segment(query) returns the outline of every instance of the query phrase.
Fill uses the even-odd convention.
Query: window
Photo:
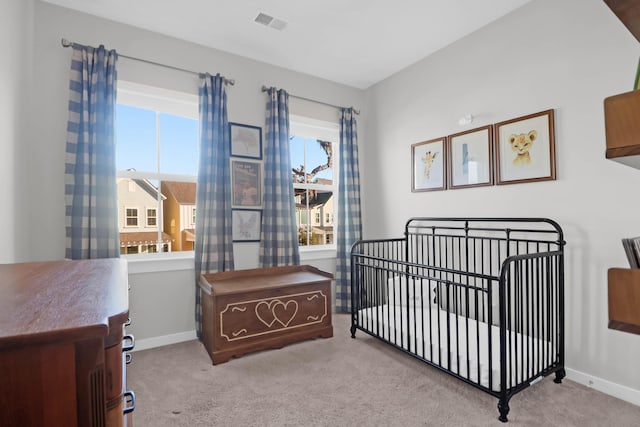
[[[135,208],[127,208],[126,211],[126,226],[129,227],[137,227],[138,225],[138,210]]]
[[[121,253],[149,253],[193,250],[193,245],[184,238],[193,227],[193,217],[184,214],[195,202],[198,153],[198,95],[166,90],[119,80],[118,85],[116,116],[116,163],[118,179],[117,189],[119,210],[125,217],[119,218]],[[137,230],[140,212],[147,214],[141,219],[143,228]]]
[[[147,209],[147,226],[149,227],[153,227],[157,226],[157,209]]]
[[[337,144],[339,140],[338,125],[335,123],[320,121],[291,115],[291,131],[290,150],[295,202],[299,244],[302,250],[314,246],[334,245],[334,226],[333,220],[334,206],[337,186],[335,177]]]

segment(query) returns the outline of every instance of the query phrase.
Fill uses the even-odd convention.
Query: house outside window
[[[192,246],[184,249],[178,241],[185,230],[190,228],[190,211],[181,217],[180,209],[168,209],[169,198],[165,192],[164,181],[187,183],[194,188],[189,190],[195,192],[199,145],[198,95],[173,91],[119,80],[116,111],[116,162],[118,185],[118,210],[124,217],[119,218],[121,254],[141,253],[172,252],[176,250],[193,250]],[[147,213],[140,224],[139,213]],[[135,209],[137,215],[128,215]]]
[[[149,227],[153,227],[157,226],[157,209],[153,208],[155,209],[147,209],[147,226]]]
[[[302,252],[307,249],[324,247],[335,248],[333,215],[337,192],[336,178],[337,172],[337,159],[339,136],[338,124],[291,115],[290,142],[290,151],[299,245]]]
[[[126,226],[129,227],[137,227],[138,225],[138,209],[136,208],[126,208]]]

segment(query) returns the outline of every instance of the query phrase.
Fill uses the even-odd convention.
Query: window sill
[[[128,270],[129,274],[153,273],[160,272],[186,270],[194,270],[194,251],[185,251],[183,252],[162,253],[150,254],[132,254],[120,256],[126,260],[128,264]]]
[[[323,259],[331,259],[336,258],[336,246],[329,246],[328,247],[316,248],[308,248],[300,249],[300,256],[301,262],[306,261],[316,260]]]
[[[194,270],[194,251],[185,251],[183,252],[162,253],[150,254],[134,254],[122,255],[121,258],[127,261],[129,274],[139,274],[186,270]],[[325,247],[323,248],[306,248],[300,250],[300,259],[302,263],[309,261],[324,259],[335,259],[336,255],[336,251],[335,247]]]

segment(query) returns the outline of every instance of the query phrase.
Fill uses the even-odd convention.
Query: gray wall
[[[567,365],[570,369],[640,390],[640,340],[637,336],[607,329],[607,268],[628,266],[620,239],[640,234],[640,199],[637,195],[640,171],[605,159],[603,98],[631,90],[640,51],[639,44],[600,0],[535,0],[501,19],[368,89],[369,122],[364,160],[368,171],[363,178],[366,207],[364,213],[365,234],[368,238],[400,236],[405,220],[412,216],[542,216],[558,220],[566,234],[566,337]],[[418,193],[411,193],[410,144],[540,111],[555,108],[557,171],[556,181]],[[456,122],[467,112],[477,117],[471,126],[461,128]]]
[[[0,211],[0,223],[2,227],[2,244],[0,244],[0,263],[8,263],[18,260],[26,245],[24,230],[20,221],[20,216],[24,215],[23,195],[19,188],[22,179],[20,159],[21,147],[28,138],[26,133],[29,129],[24,125],[27,121],[30,77],[33,73],[32,66],[33,38],[33,24],[34,4],[33,0],[17,1],[3,1],[0,17],[0,51],[3,57],[0,71],[0,143],[0,180],[3,184],[3,202]]]
[[[46,218],[38,213],[38,221],[32,221],[29,259],[58,259],[64,256],[64,210],[63,206],[64,176],[64,146],[67,115],[68,71],[71,50],[62,48],[60,44],[61,38],[95,46],[102,44],[123,54],[202,72],[218,73],[236,80],[236,85],[228,88],[228,120],[264,127],[265,94],[261,92],[262,85],[282,87],[294,94],[335,104],[361,106],[364,100],[363,91],[201,46],[48,4],[37,2],[35,18],[35,45],[36,69],[45,70],[34,85],[39,98],[33,109],[40,122],[29,148],[33,170],[41,171],[26,183],[32,191],[30,196],[34,205],[51,207]],[[196,75],[150,65],[120,57],[118,67],[118,79],[197,94],[198,80]],[[255,256],[253,251],[246,256]],[[254,251],[257,259],[257,245]]]

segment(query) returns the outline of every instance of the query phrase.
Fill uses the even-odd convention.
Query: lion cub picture
[[[508,139],[512,149],[517,154],[513,161],[513,165],[518,166],[528,165],[531,163],[530,150],[534,142],[537,138],[537,130],[532,130],[526,134],[523,133],[518,135],[514,134],[510,135]]]

